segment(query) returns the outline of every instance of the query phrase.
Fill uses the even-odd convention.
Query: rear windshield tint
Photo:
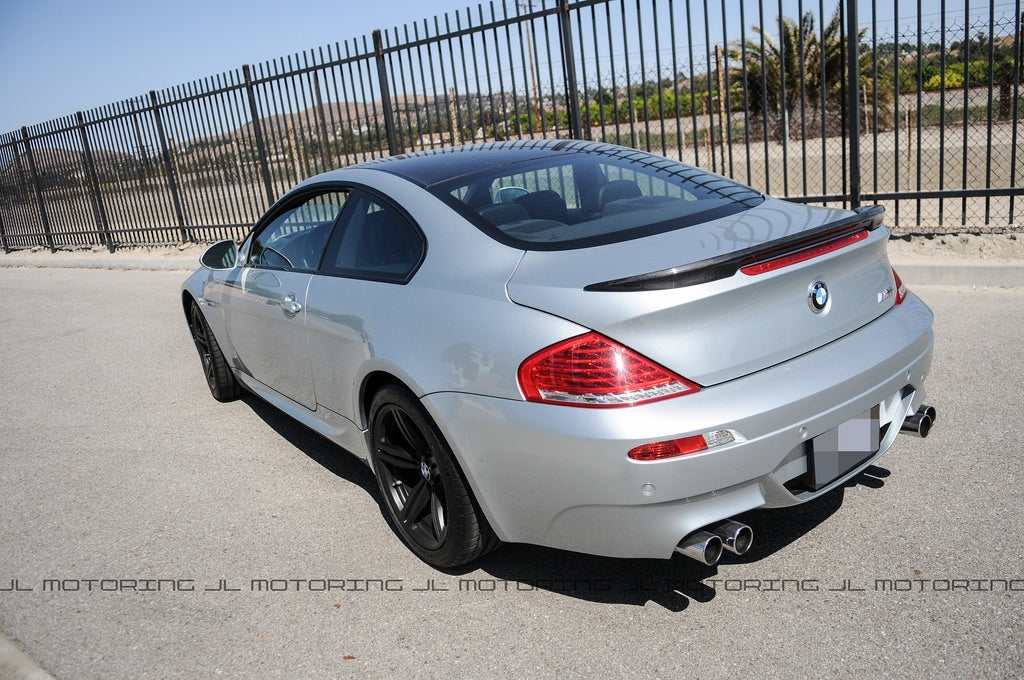
[[[570,249],[613,243],[699,224],[742,212],[763,202],[763,195],[744,185],[662,157],[624,149],[622,154],[571,153],[503,165],[468,174],[431,186],[429,190],[497,240],[515,247],[530,250]]]

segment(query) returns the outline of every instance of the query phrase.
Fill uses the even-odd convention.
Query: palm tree
[[[746,109],[752,116],[766,116],[772,127],[773,136],[780,137],[791,128],[789,120],[802,112],[809,117],[804,120],[812,128],[824,118],[829,131],[833,131],[839,120],[838,114],[846,104],[843,98],[846,63],[841,16],[838,9],[821,31],[817,28],[814,14],[805,12],[798,22],[781,16],[777,18],[778,41],[758,26],[752,29],[759,37],[730,45],[730,59],[737,65],[730,69],[730,86],[746,90]],[[861,87],[871,87],[873,56],[869,51],[860,53]],[[862,29],[858,34],[858,43],[864,34]],[[825,118],[828,113],[832,113],[832,119]]]

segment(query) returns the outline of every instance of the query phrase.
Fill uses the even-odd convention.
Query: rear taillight
[[[896,295],[894,305],[900,305],[906,298],[908,293],[908,289],[894,269],[892,269],[895,281]]]
[[[587,407],[615,407],[628,406],[655,401],[698,391],[699,387],[624,346],[597,333],[592,332],[554,344],[536,353],[524,361],[518,371],[519,384],[527,401]]]

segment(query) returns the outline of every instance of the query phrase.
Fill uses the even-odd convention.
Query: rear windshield
[[[528,250],[571,249],[618,242],[695,225],[742,212],[763,202],[763,195],[746,186],[696,168],[650,154],[632,151],[619,155],[578,153],[557,155],[494,167],[434,185],[428,189],[498,241]]]

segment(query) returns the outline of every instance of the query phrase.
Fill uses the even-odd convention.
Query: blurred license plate
[[[821,489],[858,466],[878,452],[880,435],[879,420],[879,407],[876,406],[859,416],[843,423],[837,427],[814,438],[811,442],[811,450],[808,461],[811,488],[815,490]]]

